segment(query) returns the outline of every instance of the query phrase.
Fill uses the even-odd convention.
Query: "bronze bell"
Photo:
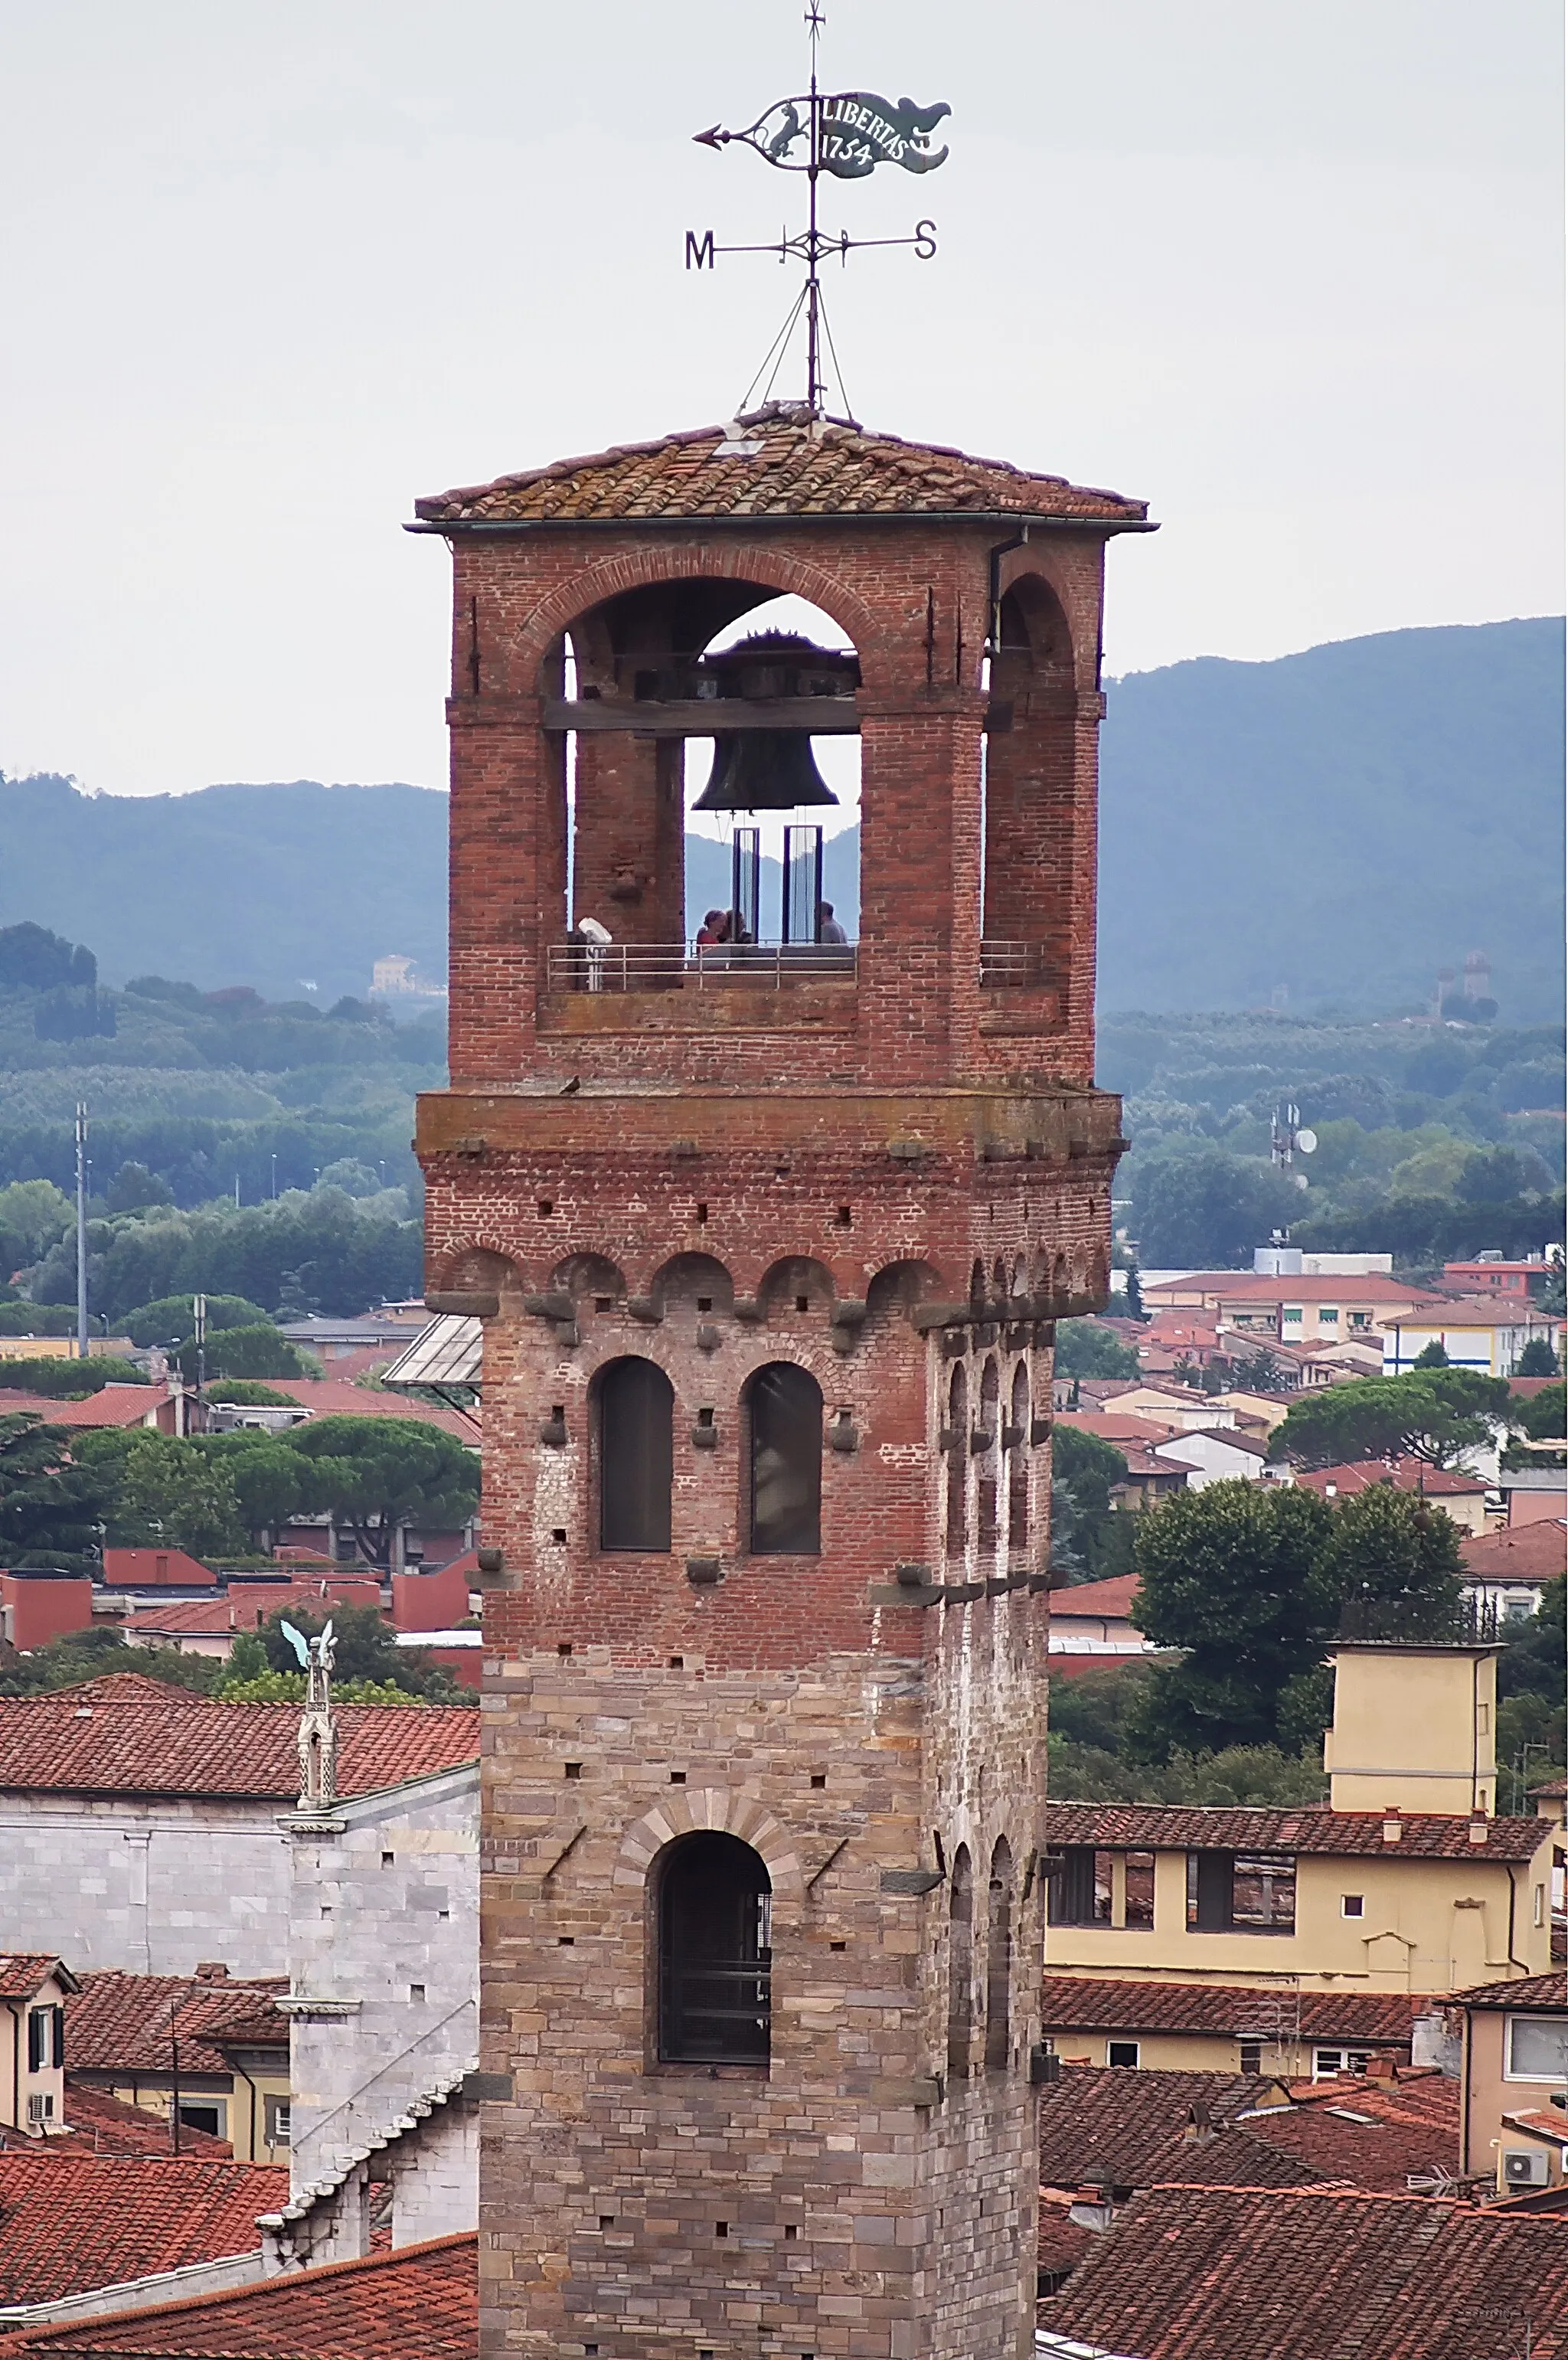
[[[853,653],[822,649],[797,634],[764,631],[699,661],[699,693],[715,698],[715,752],[711,774],[695,810],[751,812],[837,805],[838,799],[817,770],[808,730],[789,729],[724,732],[722,722],[723,705],[735,699],[777,702],[799,697],[853,696],[860,677],[858,661]]]
[[[693,807],[697,811],[756,812],[789,810],[804,806],[836,805],[838,799],[817,770],[810,734],[800,730],[757,730],[716,735],[713,768],[708,781]]]

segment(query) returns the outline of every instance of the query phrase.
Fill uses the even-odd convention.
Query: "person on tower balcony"
[[[696,937],[696,947],[699,952],[719,946],[729,939],[727,914],[722,911],[713,909],[705,913],[702,924]]]
[[[847,937],[844,928],[834,917],[834,905],[826,901],[820,901],[817,907],[818,941],[824,945],[847,946]]]

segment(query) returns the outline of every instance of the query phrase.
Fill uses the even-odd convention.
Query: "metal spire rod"
[[[716,246],[713,230],[685,233],[686,268],[713,268],[717,254],[766,252],[802,260],[807,268],[802,297],[806,323],[806,408],[813,419],[826,413],[823,345],[827,333],[819,266],[833,253],[843,260],[860,246],[912,246],[919,259],[931,259],[937,250],[934,222],[922,218],[909,237],[863,239],[824,235],[820,225],[819,182],[823,171],[837,179],[868,178],[878,163],[892,162],[915,174],[936,169],[946,158],[948,148],[931,149],[931,134],[951,110],[943,102],[923,109],[906,98],[896,103],[866,92],[824,93],[820,85],[819,44],[826,19],[819,0],[809,0],[804,17],[810,44],[809,90],[773,104],[746,129],[731,132],[716,124],[693,137],[698,143],[715,148],[733,143],[747,145],[777,169],[804,172],[808,185],[808,221],[804,231],[761,245]]]

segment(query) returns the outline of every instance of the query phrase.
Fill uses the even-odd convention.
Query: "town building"
[[[59,1957],[52,1953],[15,1951],[0,1954],[0,2125],[32,2138],[45,2138],[64,2125],[65,2010],[69,1996],[78,1989],[75,1978]]]
[[[226,2142],[234,2159],[287,2166],[289,2147],[289,2021],[277,2004],[288,1977],[246,1981],[230,1980],[225,1967],[213,1961],[191,1977],[102,1972],[85,1974],[64,2006],[64,2048],[71,2082],[66,2117],[75,2124],[78,2096],[94,2091],[162,2118],[169,2125],[169,2152],[179,2154],[187,2131]]]
[[[1032,2311],[1047,1512],[1052,1322],[1105,1304],[1118,1105],[1093,1088],[1093,855],[1100,600],[1105,540],[1148,521],[1139,504],[773,406],[745,420],[420,501],[418,524],[454,553],[451,1088],[420,1100],[430,1307],[485,1321],[486,1637],[495,1665],[485,1766],[484,2065],[510,2089],[485,2132],[483,2349],[633,2360],[663,2347],[942,2360],[1022,2347]],[[681,743],[719,722],[714,792],[735,807],[790,803],[812,731],[859,735],[862,754],[860,942],[818,942],[809,833],[794,839],[793,899],[736,954],[699,955],[682,898]],[[826,612],[854,651],[766,638],[710,656],[715,635],[789,593]],[[744,845],[735,903],[752,910]]]
[[[1496,1377],[1513,1377],[1528,1343],[1544,1340],[1559,1354],[1564,1328],[1561,1317],[1538,1311],[1532,1305],[1502,1297],[1427,1303],[1383,1324],[1385,1375],[1407,1373],[1433,1345],[1441,1346],[1449,1365]]]
[[[1369,1991],[1340,1982],[1312,1988],[1286,1977],[1267,1985],[1097,1979],[1048,1972],[1042,1993],[1043,2032],[1064,2062],[1157,2070],[1272,2077],[1293,2084],[1417,2064],[1426,2070],[1447,2056],[1444,2001],[1404,1993]]]
[[[1568,1524],[1561,1517],[1549,1521],[1532,1521],[1518,1526],[1506,1525],[1465,1538],[1461,1545],[1466,1590],[1507,1623],[1527,1619],[1538,1612],[1546,1585],[1561,1577],[1568,1566]]]
[[[1197,1981],[1316,1991],[1342,1983],[1371,1993],[1446,1994],[1466,1983],[1545,1972],[1551,1962],[1552,1827],[1539,1819],[1495,1819],[1496,1648],[1367,1644],[1336,1646],[1334,1719],[1323,1750],[1332,1786],[1329,1807],[1261,1808],[1049,1802],[1045,1813],[1051,1870],[1047,1970],[1119,1980]]]
[[[1543,1256],[1532,1256],[1521,1261],[1507,1261],[1500,1255],[1483,1254],[1473,1260],[1451,1262],[1443,1265],[1443,1276],[1445,1285],[1457,1294],[1473,1296],[1488,1293],[1528,1301],[1539,1294],[1551,1277],[1555,1266]]]
[[[1138,1576],[1131,1574],[1094,1582],[1053,1587],[1050,1593],[1050,1650],[1051,1672],[1066,1675],[1096,1663],[1153,1653],[1152,1644],[1130,1620],[1132,1601],[1138,1587]]]
[[[1342,1464],[1321,1469],[1280,1470],[1287,1480],[1334,1503],[1377,1488],[1389,1488],[1418,1496],[1439,1507],[1462,1532],[1475,1536],[1492,1529],[1494,1520],[1488,1514],[1488,1486],[1477,1478],[1459,1470],[1438,1468],[1424,1460],[1406,1457],[1394,1460],[1380,1459]]]
[[[1319,1347],[1354,1338],[1386,1333],[1389,1327],[1443,1301],[1440,1296],[1377,1270],[1366,1273],[1280,1274],[1229,1272],[1187,1273],[1161,1284],[1147,1280],[1143,1297],[1149,1311],[1180,1308],[1213,1312],[1217,1325],[1238,1343],[1253,1338]]]
[[[288,2179],[281,2169],[219,2160],[54,2153],[47,2141],[28,2149],[0,2152],[0,2354],[8,2350],[10,2332],[159,2304],[174,2295],[208,2294],[261,2278],[264,2266],[256,2216],[277,2200]]]
[[[1568,1972],[1558,1967],[1521,1981],[1491,1983],[1457,1993],[1454,2005],[1463,2016],[1463,2169],[1468,2173],[1494,2176],[1498,2194],[1522,2196],[1568,2184]]]
[[[298,1802],[300,1779],[297,1705],[222,1703],[136,1673],[118,1673],[73,1688],[0,1700],[0,1920],[16,1947],[57,1950],[79,1975],[95,1968],[193,1977],[202,1961],[222,1959],[238,1979],[288,1971],[291,1894],[290,1850],[278,1819]],[[474,1762],[480,1750],[477,1707],[340,1706],[339,1792],[352,1798]]]

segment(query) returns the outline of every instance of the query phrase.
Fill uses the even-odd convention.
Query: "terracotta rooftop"
[[[1157,2070],[1064,2065],[1058,2081],[1042,2088],[1040,2111],[1040,2181],[1050,2186],[1073,2187],[1103,2180],[1128,2190],[1151,2183],[1150,2160],[1181,2137],[1195,2109],[1203,2110],[1216,2124],[1258,2106],[1279,2089],[1270,2080],[1219,2072]]]
[[[169,2071],[173,2039],[182,2071],[219,2074],[229,2070],[222,2044],[288,2047],[289,2027],[276,2006],[275,1993],[287,1988],[287,1976],[246,1983],[178,1976],[131,1974],[110,1969],[83,1975],[79,1990],[67,2000],[66,2056],[71,2071]]]
[[[226,2162],[73,2154],[52,2156],[45,2149],[0,2153],[0,2303],[41,2303],[211,2259],[256,2251],[261,2243],[256,2217],[288,2202],[288,2170]]]
[[[1403,1491],[1421,1491],[1430,1498],[1484,1495],[1488,1486],[1475,1478],[1457,1470],[1439,1469],[1414,1458],[1405,1456],[1393,1464],[1378,1459],[1295,1471],[1293,1482],[1323,1497],[1332,1484],[1337,1495],[1350,1495],[1386,1485]]]
[[[298,1706],[287,1703],[222,1703],[136,1674],[116,1674],[103,1679],[35,1696],[0,1699],[0,1790],[179,1795],[291,1802],[299,1795]],[[350,1798],[473,1761],[479,1755],[478,1708],[407,1706],[339,1706],[339,1793]]]
[[[0,2336],[0,2355],[49,2355],[50,2360],[476,2360],[478,2345],[476,2239],[472,2233],[413,2245],[351,2262],[321,2265],[223,2293]]]
[[[617,521],[720,518],[826,518],[857,514],[1015,516],[1137,527],[1147,519],[1147,504],[947,448],[911,442],[846,421],[813,419],[802,406],[777,402],[734,421],[574,458],[415,501],[416,517],[426,525]]]
[[[1516,2350],[1527,2302],[1536,2360],[1562,2360],[1568,2348],[1568,2215],[1498,2215],[1444,2200],[1310,2190],[1256,2190],[1170,2185],[1136,2197],[1038,2316],[1047,2333],[1141,2360],[1501,2360]]]
[[[1063,1802],[1045,1806],[1049,1843],[1066,1845],[1274,1852],[1352,1857],[1369,1855],[1521,1863],[1532,1859],[1546,1837],[1548,1824],[1537,1817],[1486,1819],[1485,1842],[1472,1843],[1468,1816],[1401,1813],[1398,1842],[1385,1841],[1383,1812],[1352,1812],[1309,1806],[1279,1808],[1076,1803]]]
[[[103,1550],[103,1582],[112,1589],[191,1588],[212,1588],[218,1579],[212,1569],[180,1549],[108,1547]]]
[[[49,2155],[78,2153],[124,2157],[169,2157],[174,2151],[170,2117],[119,2100],[108,2091],[82,2081],[67,2071],[63,2120],[69,2127],[49,2136],[45,2151]],[[180,2128],[180,2156],[186,2160],[233,2160],[232,2144],[183,2122]]]
[[[1472,1987],[1453,1995],[1455,2005],[1489,2009],[1568,2008],[1568,1972],[1557,1971],[1506,1983]]]
[[[148,1415],[167,1403],[169,1397],[167,1386],[109,1383],[82,1400],[57,1402],[50,1415],[50,1423],[68,1427],[124,1427],[141,1425]]]
[[[1087,1615],[1093,1618],[1127,1618],[1140,1579],[1136,1573],[1089,1583],[1053,1585],[1050,1593],[1050,1611],[1053,1617]]]
[[[1461,1554],[1466,1573],[1475,1579],[1545,1582],[1561,1575],[1568,1565],[1568,1525],[1561,1516],[1509,1526],[1461,1540]]]
[[[408,1419],[436,1426],[472,1447],[475,1445],[481,1413],[477,1410],[466,1415],[390,1390],[368,1389],[349,1378],[290,1379],[278,1381],[273,1389],[285,1393],[289,1400],[314,1415],[344,1415],[356,1416]]]
[[[1233,2038],[1253,2036],[1282,2020],[1299,2021],[1302,2038],[1364,2047],[1409,2048],[1412,2018],[1434,2003],[1406,1994],[1336,1990],[1279,1992],[1215,1984],[1194,1984],[1054,1975],[1043,1979],[1040,2019],[1045,2031],[1197,2032]]]
[[[0,1955],[0,2000],[29,1999],[53,1976],[68,1993],[75,1988],[74,1979],[55,1954],[9,1953]]]

